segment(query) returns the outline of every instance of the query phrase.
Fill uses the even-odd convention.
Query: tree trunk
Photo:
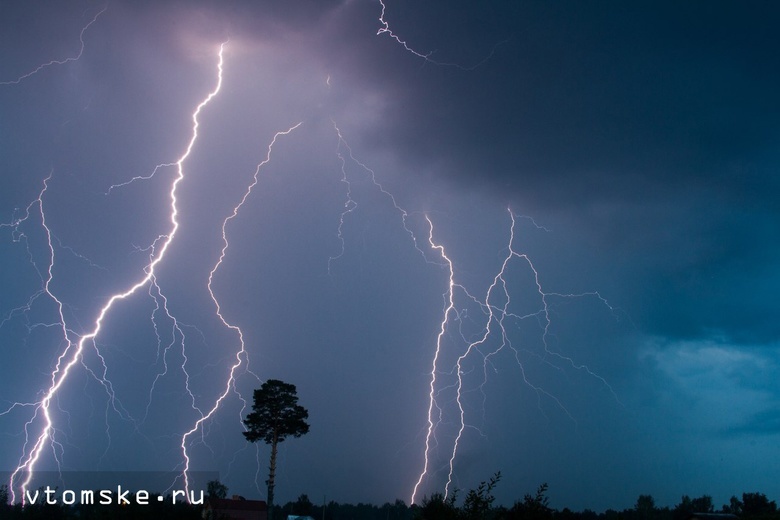
[[[274,486],[276,463],[278,436],[279,435],[275,434],[271,446],[271,454],[269,472],[269,478],[267,484],[268,485],[267,490],[268,520],[273,520],[274,494]]]

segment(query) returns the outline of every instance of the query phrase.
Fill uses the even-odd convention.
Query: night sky
[[[711,495],[718,507],[735,494],[758,491],[780,499],[780,383],[775,375],[780,364],[780,204],[780,62],[777,58],[780,7],[770,2],[440,2],[385,1],[363,0],[326,1],[122,2],[0,2],[0,471],[11,472],[30,457],[44,424],[44,403],[54,424],[34,469],[77,471],[184,471],[183,443],[193,471],[216,471],[232,493],[264,500],[269,447],[247,443],[241,432],[252,390],[269,378],[293,383],[310,414],[311,432],[281,444],[276,502],[307,494],[314,502],[408,502],[419,479],[417,502],[435,492],[469,489],[501,470],[496,500],[508,506],[546,481],[553,508],[631,508],[639,494],[652,494],[658,505],[675,505],[682,495]],[[98,324],[101,308],[146,278],[128,298],[115,301]],[[192,120],[195,110],[217,87],[222,43],[222,85]],[[224,393],[220,408],[202,421]],[[64,380],[62,365],[75,361]]]

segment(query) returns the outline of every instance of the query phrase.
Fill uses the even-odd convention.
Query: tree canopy
[[[254,403],[251,412],[243,422],[248,429],[243,434],[249,442],[256,442],[262,440],[268,444],[274,444],[283,441],[287,436],[299,437],[309,432],[308,415],[308,411],[302,406],[298,404],[298,398],[295,385],[272,379],[266,381],[260,388],[254,391]]]

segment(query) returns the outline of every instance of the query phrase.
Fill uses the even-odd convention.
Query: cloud
[[[714,431],[750,431],[749,425],[760,426],[772,417],[780,391],[780,386],[774,376],[778,366],[778,356],[775,350],[769,350],[763,347],[753,348],[710,340],[706,341],[650,341],[641,355],[644,359],[651,360],[660,378],[668,380],[666,385],[658,389],[669,401],[677,403],[679,413],[683,413],[689,424]]]

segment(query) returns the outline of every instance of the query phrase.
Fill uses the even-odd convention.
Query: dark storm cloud
[[[738,435],[751,435],[755,434],[764,435],[776,435],[780,434],[780,410],[775,408],[754,414],[743,424],[727,431],[727,434]]]
[[[478,47],[487,55],[494,44],[496,52],[474,71],[429,64],[396,47],[388,60],[351,60],[352,78],[386,94],[389,108],[380,126],[368,130],[362,144],[393,150],[413,164],[414,175],[440,177],[463,189],[487,192],[505,202],[519,199],[533,215],[557,215],[580,226],[591,246],[622,260],[624,296],[642,294],[642,306],[631,309],[648,333],[697,338],[719,330],[743,342],[770,341],[777,336],[774,297],[779,282],[773,272],[780,248],[770,237],[778,235],[776,143],[780,130],[780,69],[771,52],[780,12],[774,4],[718,5],[699,3],[610,3],[590,4],[533,3],[492,6],[478,12],[388,9],[394,28],[419,49]],[[476,16],[482,24],[467,25],[468,16]],[[432,57],[450,62],[445,50]],[[478,63],[471,52],[464,65]],[[425,25],[425,35],[413,29]]]
[[[772,184],[745,183],[744,175],[765,183],[774,183],[756,161],[772,153],[773,138],[777,133],[780,104],[774,94],[780,84],[780,72],[769,47],[780,12],[770,4],[711,6],[700,3],[611,3],[569,5],[542,3],[520,4],[502,13],[512,27],[488,25],[479,33],[480,44],[487,40],[507,42],[497,46],[495,55],[473,74],[458,74],[428,66],[425,79],[439,95],[415,106],[421,117],[396,121],[397,139],[424,156],[457,142],[459,154],[448,148],[441,155],[452,157],[451,165],[467,164],[446,170],[470,185],[494,178],[502,190],[507,182],[517,191],[530,188],[541,191],[547,203],[572,203],[575,192],[583,198],[646,198],[654,188],[664,193],[701,185],[734,196],[764,193]],[[457,117],[461,124],[443,128],[436,125],[444,116]],[[475,36],[447,30],[448,42]],[[572,184],[570,190],[552,189],[561,178]],[[488,165],[476,159],[492,158]],[[414,96],[404,101],[414,104]]]

